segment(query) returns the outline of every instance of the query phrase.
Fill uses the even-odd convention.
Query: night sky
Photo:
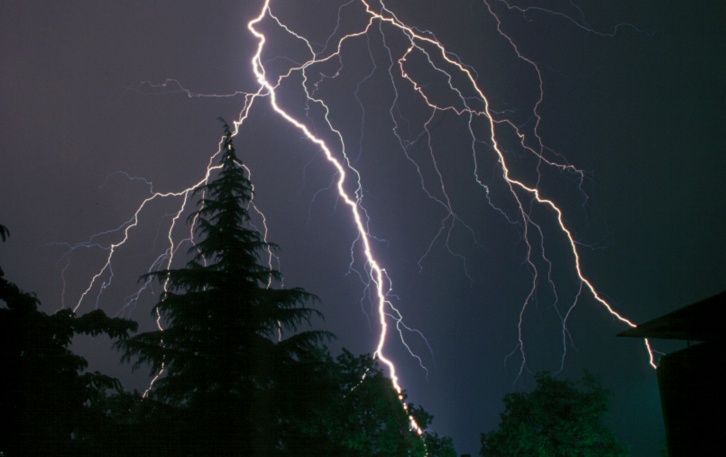
[[[74,304],[107,255],[101,247],[69,247],[126,222],[151,189],[165,191],[184,189],[201,177],[223,131],[217,117],[236,120],[244,97],[190,97],[179,85],[197,93],[222,95],[258,89],[249,63],[257,43],[245,25],[260,9],[261,1],[80,1],[68,2],[1,0],[0,5],[0,220],[13,234],[0,248],[0,262],[9,279],[38,295],[48,313]],[[584,272],[606,299],[628,317],[639,323],[718,292],[726,285],[723,179],[726,175],[723,142],[724,72],[726,9],[721,2],[629,1],[519,2],[515,5],[544,7],[521,13],[489,0],[520,52],[539,66],[544,84],[540,131],[548,158],[574,164],[585,176],[540,166],[540,190],[559,203],[577,241]],[[473,178],[472,151],[464,117],[439,112],[430,124],[432,150],[457,217],[448,240],[441,236],[421,260],[443,223],[447,233],[453,219],[422,190],[421,181],[438,200],[443,196],[422,132],[430,112],[400,76],[396,61],[408,44],[399,32],[375,25],[368,36],[349,41],[338,59],[308,69],[309,87],[330,105],[330,118],[345,137],[347,153],[361,175],[374,250],[393,281],[393,300],[409,325],[425,333],[433,353],[415,333],[405,337],[429,369],[428,376],[392,335],[386,350],[397,363],[408,397],[435,415],[434,430],[453,437],[459,452],[478,453],[479,433],[496,427],[504,393],[533,386],[533,372],[560,369],[562,332],[555,308],[567,309],[578,290],[572,257],[551,213],[520,194],[529,214],[540,225],[559,300],[551,292],[537,234],[529,233],[541,279],[522,321],[528,366],[518,378],[517,320],[532,280],[516,206],[505,186],[482,119],[475,120],[480,178],[490,186],[491,205]],[[349,270],[354,231],[349,212],[333,188],[335,174],[318,149],[272,111],[268,98],[259,98],[235,141],[240,156],[252,169],[257,205],[266,215],[287,285],[301,286],[318,295],[325,321],[316,324],[337,334],[336,346],[372,353],[378,335],[373,306],[358,276]],[[635,456],[657,455],[665,445],[656,379],[641,341],[615,337],[628,327],[615,320],[584,291],[568,322],[567,358],[563,375],[576,378],[584,368],[599,376],[613,394],[608,423]],[[510,119],[532,138],[538,82],[533,67],[518,59],[481,0],[386,1],[402,22],[430,31],[473,70],[496,115]],[[99,297],[97,286],[81,305],[80,313],[98,306],[115,316],[140,284],[137,279],[166,247],[166,230],[180,200],[156,201],[141,213],[140,224],[113,262],[113,283]],[[342,33],[360,30],[366,21],[358,1],[342,9],[340,27],[328,47],[342,0],[272,1],[273,13],[309,40],[317,51],[330,50]],[[272,76],[307,58],[306,49],[267,17],[259,26],[270,38],[262,59]],[[340,152],[339,142],[325,125],[321,108],[305,101],[297,74],[279,89],[280,103]],[[145,387],[149,373],[122,365],[107,345],[82,339],[75,346],[95,367],[121,379],[129,389]],[[508,129],[501,127],[502,145],[514,175],[534,185],[538,166]],[[406,64],[438,104],[457,103],[441,74],[431,70],[419,53]],[[160,292],[157,285],[122,315],[138,320],[143,330],[152,329],[151,307]],[[389,110],[395,95],[388,69],[391,64],[385,45],[393,52],[397,131],[409,144],[407,157],[394,134]],[[119,231],[92,239],[102,247],[119,240]],[[474,96],[459,73],[452,81]],[[357,245],[355,269],[365,271]],[[673,346],[655,341],[656,349],[671,350]]]

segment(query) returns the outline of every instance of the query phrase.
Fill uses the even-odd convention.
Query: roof
[[[634,328],[622,332],[617,336],[658,338],[697,341],[723,341],[726,334],[726,290],[716,295],[679,309],[670,313],[644,323]]]

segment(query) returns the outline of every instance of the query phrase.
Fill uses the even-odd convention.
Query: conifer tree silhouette
[[[127,360],[136,358],[136,366],[149,363],[153,371],[164,367],[164,374],[155,385],[151,395],[154,400],[176,408],[190,419],[191,429],[183,432],[188,442],[184,445],[186,453],[208,455],[273,455],[281,442],[275,428],[285,419],[279,416],[280,406],[275,395],[280,373],[286,372],[310,351],[315,351],[330,334],[313,330],[297,331],[301,325],[309,325],[312,318],[321,316],[318,311],[305,305],[316,298],[301,288],[269,288],[270,279],[280,279],[280,274],[262,263],[261,258],[268,248],[275,248],[263,239],[259,232],[251,228],[248,207],[252,198],[252,185],[235,151],[229,126],[225,122],[219,170],[214,178],[196,191],[202,195],[197,211],[189,217],[196,220],[198,241],[190,251],[192,258],[183,268],[151,272],[151,276],[168,285],[154,309],[160,312],[166,324],[165,330],[143,333],[121,343]]]

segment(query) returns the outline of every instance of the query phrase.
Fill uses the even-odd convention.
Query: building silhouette
[[[658,365],[657,374],[667,439],[669,457],[723,455],[724,414],[724,379],[721,371],[724,367],[724,338],[726,331],[726,291],[677,310],[619,334],[621,336],[686,341],[686,348],[663,356]]]

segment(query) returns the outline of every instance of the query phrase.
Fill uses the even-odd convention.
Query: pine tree
[[[174,408],[191,420],[193,430],[185,430],[183,435],[189,439],[184,445],[186,454],[221,455],[228,452],[243,455],[271,455],[280,446],[279,425],[285,421],[275,395],[280,374],[286,372],[329,335],[325,332],[309,330],[298,332],[298,327],[321,314],[305,305],[316,298],[300,288],[269,288],[270,279],[279,279],[280,274],[262,263],[261,258],[268,248],[273,248],[250,224],[248,209],[252,196],[252,185],[235,152],[230,129],[225,122],[219,169],[215,178],[196,192],[202,195],[197,211],[189,217],[197,223],[196,234],[199,240],[190,252],[192,258],[183,268],[157,271],[150,274],[161,282],[167,282],[167,292],[163,293],[152,312],[160,312],[166,323],[166,330],[143,333],[123,343],[126,359],[136,358],[136,366],[149,363],[154,371],[164,368],[164,374],[154,387],[151,398]]]

